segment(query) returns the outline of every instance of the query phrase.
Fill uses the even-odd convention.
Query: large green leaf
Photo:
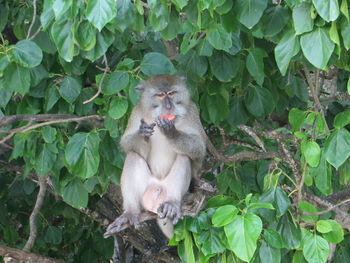
[[[228,81],[235,77],[239,69],[239,60],[233,56],[225,52],[223,52],[215,51],[213,55],[209,57],[209,61],[211,70],[215,77],[221,81]]]
[[[83,208],[87,206],[88,202],[88,192],[85,188],[84,185],[80,179],[76,178],[67,184],[62,190],[62,196],[65,202],[76,208]]]
[[[92,49],[95,46],[96,42],[96,30],[91,23],[85,20],[80,23],[79,24],[76,31],[74,36],[76,41],[80,48],[87,51]]]
[[[231,205],[224,205],[226,206],[219,207],[215,212],[212,218],[212,222],[214,226],[218,227],[226,225],[232,222],[236,216],[238,212],[238,210],[235,206]]]
[[[71,172],[77,175],[82,178],[88,178],[92,176],[97,172],[100,160],[99,147],[100,138],[96,132],[89,133],[78,133],[71,137],[66,147],[65,152],[65,158]]]
[[[41,50],[36,43],[30,40],[23,40],[16,43],[12,50],[12,54],[14,61],[24,67],[31,68],[38,66],[41,63],[43,55]]]
[[[210,44],[216,49],[220,50],[224,50],[228,52],[232,45],[232,37],[230,33],[226,31],[222,25],[218,24],[216,25],[211,27],[208,33],[207,34],[207,39]]]
[[[280,249],[269,246],[266,242],[263,242],[259,250],[260,259],[262,263],[280,263],[281,261],[281,253]]]
[[[311,31],[313,28],[314,23],[312,18],[311,17],[311,4],[307,3],[308,2],[304,2],[299,5],[294,7],[293,10],[293,16],[294,28],[297,35],[303,34],[303,33]]]
[[[58,18],[62,16],[71,6],[73,1],[61,0],[55,0],[52,6],[52,8],[54,12],[56,18]]]
[[[346,110],[344,111],[339,113],[335,116],[334,121],[334,127],[339,129],[342,128],[347,125],[350,124],[350,110]]]
[[[20,65],[13,63],[11,63],[6,69],[4,73],[4,81],[5,79],[4,85],[10,89],[15,92],[17,92],[23,95],[27,93],[29,91],[30,85],[30,73],[29,69],[21,67]]]
[[[221,253],[225,251],[226,245],[225,238],[225,234],[222,228],[215,228],[213,227],[208,230],[204,231],[201,232],[200,236],[196,239],[196,243],[200,245],[201,250],[205,256],[207,255]]]
[[[271,113],[275,106],[274,98],[273,97],[270,91],[265,88],[261,87],[250,87],[245,98],[245,104],[249,112],[255,116],[256,117],[261,117],[265,116],[270,113]]]
[[[328,31],[324,28],[318,28],[310,32],[305,34],[301,36],[300,42],[302,50],[305,56],[310,62],[312,64],[316,67],[321,69],[325,69],[327,65],[328,61],[330,57],[333,52],[335,45],[330,39]]]
[[[315,234],[310,233],[307,229],[302,229],[303,237],[303,254],[308,263],[322,263],[326,262],[327,259],[330,251],[328,243],[325,239]]]
[[[87,19],[101,32],[102,28],[116,16],[116,1],[112,0],[89,0],[87,5],[86,14]]]
[[[276,209],[277,216],[281,216],[285,214],[287,211],[291,203],[286,193],[279,187],[271,187],[268,191],[261,195],[260,199],[259,197],[259,202],[264,203],[271,203]],[[263,211],[261,215],[264,215]]]
[[[59,92],[62,97],[69,103],[73,103],[79,95],[81,90],[82,86],[81,80],[75,77],[69,76],[68,76],[64,78],[64,79],[61,83]]]
[[[87,51],[83,52],[83,55],[92,62],[96,60],[105,54],[107,50],[112,44],[115,38],[115,34],[107,29],[103,29],[102,31],[97,33],[96,39],[96,43],[93,47],[93,48]]]
[[[307,163],[312,167],[316,167],[319,165],[321,153],[321,150],[317,142],[313,141],[310,141],[302,145],[302,147],[301,149]]]
[[[164,55],[160,53],[155,52],[151,52],[146,54],[141,62],[141,71],[148,76],[151,76],[161,74],[173,74],[175,73],[175,69],[172,63],[169,59],[169,58]]]
[[[335,131],[327,139],[325,143],[325,156],[327,161],[333,166],[337,169],[345,162],[350,155],[350,132],[343,128],[340,129]]]
[[[111,95],[116,94],[127,87],[129,83],[129,75],[127,72],[123,71],[118,71],[114,72],[102,87],[102,92],[106,95]]]
[[[268,1],[266,0],[239,0],[238,3],[239,8],[238,13],[238,17],[240,22],[248,28],[250,29],[255,25],[257,24],[267,6]]]
[[[61,57],[65,59],[66,61],[70,62],[73,60],[74,52],[74,47],[73,26],[73,22],[68,20],[67,20],[63,17],[62,19],[58,20],[55,21],[51,28],[51,35],[58,49],[58,51]]]
[[[10,100],[12,96],[13,92],[13,90],[8,87],[4,87],[3,82],[5,81],[0,79],[0,107],[4,109]]]
[[[323,221],[327,222],[330,227],[330,231],[326,231],[323,233],[323,237],[329,242],[334,243],[332,244],[337,244],[344,240],[344,231],[342,227],[338,222],[334,220],[329,219],[327,220],[318,221],[317,225],[319,230],[319,223]]]
[[[265,74],[264,73],[264,64],[263,59],[265,55],[263,50],[262,50],[258,48],[252,48],[254,49],[249,49],[249,53],[246,60],[246,66],[250,74],[256,81],[259,85],[262,85],[264,81]]]
[[[300,48],[298,37],[295,34],[293,30],[288,30],[283,36],[275,48],[274,52],[277,65],[282,75],[285,75],[286,73],[291,59],[299,52]]]
[[[277,230],[280,234],[282,238],[286,248],[290,249],[294,249],[299,247],[300,245],[301,235],[300,230],[296,225],[293,220],[293,218],[288,214],[290,213],[286,213],[279,219],[277,227]]]
[[[47,144],[42,145],[42,149],[36,159],[36,163],[35,168],[36,172],[41,176],[44,176],[50,173],[52,168],[54,165],[56,160],[56,156],[57,156],[55,153],[51,151]]]
[[[110,104],[108,113],[110,117],[115,118],[113,119],[118,119],[122,117],[126,114],[128,107],[128,101],[124,98],[116,97],[115,99],[114,97]]]
[[[350,23],[347,19],[343,18],[341,20],[341,37],[342,35],[344,45],[347,50],[350,48]]]
[[[275,6],[270,8],[266,10],[262,18],[263,26],[263,31],[265,36],[270,37],[274,36],[280,32],[285,26],[289,20],[289,13],[287,8],[281,6],[281,5],[277,5]]]
[[[340,11],[339,13],[339,9],[338,0],[312,0],[313,3],[317,11],[322,18],[327,21],[327,22],[336,20],[338,18]]]
[[[268,228],[264,230],[264,237],[268,245],[275,248],[283,248],[284,245],[283,240],[281,236],[276,230],[271,228]]]
[[[256,241],[259,237],[262,230],[262,222],[260,218],[254,214],[246,214],[237,216],[233,222],[225,226],[224,228],[227,239],[228,239],[229,247],[236,255],[236,256],[245,261],[250,261],[254,254],[257,247]]]
[[[315,178],[315,184],[318,189],[325,195],[328,195],[332,193],[332,170],[330,165],[326,160],[324,149],[323,150],[322,148],[320,161],[318,166],[314,168],[311,167],[309,170],[310,175],[314,178]]]

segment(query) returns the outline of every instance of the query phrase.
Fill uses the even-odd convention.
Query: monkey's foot
[[[107,228],[106,232],[104,234],[104,238],[106,238],[112,236],[117,233],[125,229],[129,225],[134,225],[134,226],[136,229],[140,227],[140,221],[139,216],[140,215],[129,212],[124,212],[121,216],[115,219],[115,221],[110,224]]]
[[[159,207],[157,211],[158,215],[162,218],[168,218],[172,220],[175,225],[182,217],[181,209],[179,204],[176,202],[171,201],[167,201],[167,202],[162,203]]]

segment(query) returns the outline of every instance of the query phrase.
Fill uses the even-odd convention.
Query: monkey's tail
[[[166,218],[163,219],[159,218],[158,217],[157,222],[161,230],[165,236],[169,239],[171,239],[172,238],[174,233],[173,230],[173,225],[172,221]]]

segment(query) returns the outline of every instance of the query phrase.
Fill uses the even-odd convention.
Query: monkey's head
[[[141,92],[141,98],[140,103],[145,113],[150,113],[151,118],[155,119],[159,116],[164,115],[175,115],[175,119],[186,115],[189,102],[190,102],[190,95],[186,85],[184,77],[169,75],[157,75],[145,81],[136,88]]]

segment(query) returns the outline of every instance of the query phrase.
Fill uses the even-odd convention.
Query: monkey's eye
[[[171,91],[167,92],[167,95],[173,95],[178,92],[174,90],[175,91]]]
[[[165,95],[165,93],[161,92],[163,93],[159,93],[154,96],[156,96],[160,98],[164,97]]]

